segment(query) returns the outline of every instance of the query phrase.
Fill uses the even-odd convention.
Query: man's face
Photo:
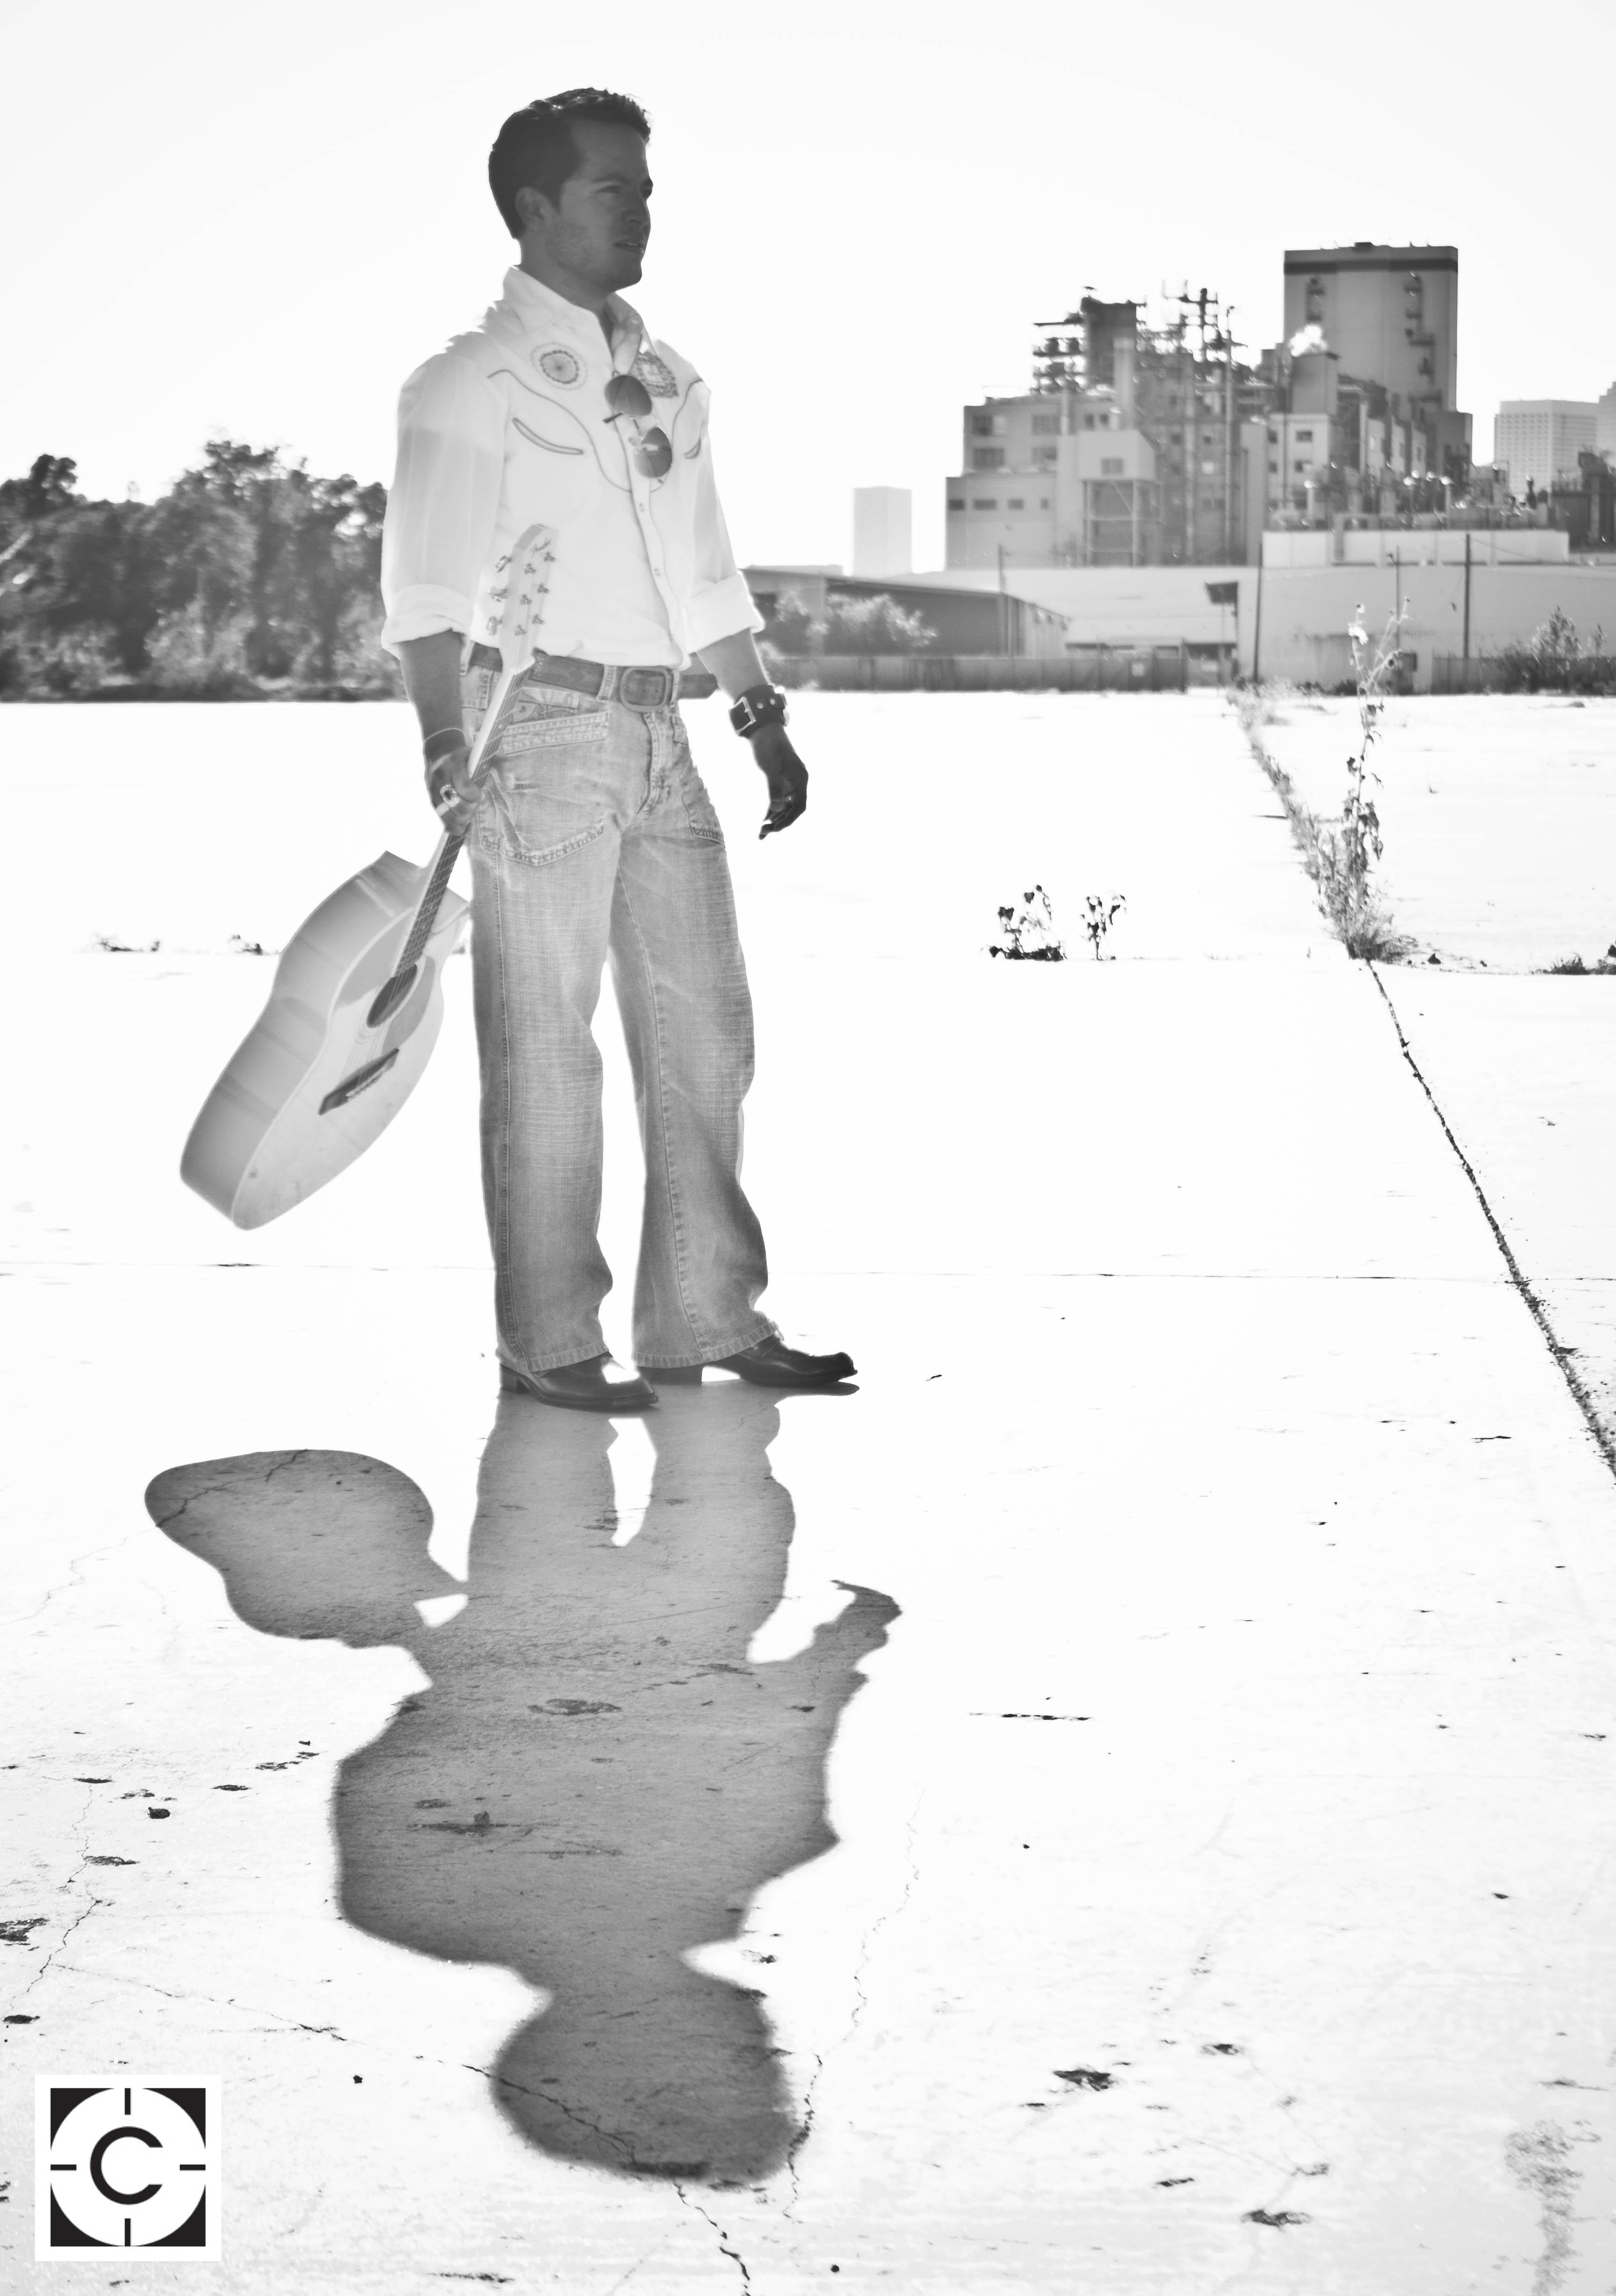
[[[553,203],[536,192],[518,194],[525,218],[547,257],[596,290],[614,292],[640,280],[650,226],[649,201],[652,188],[644,141],[628,127],[583,120],[570,126],[580,161]]]

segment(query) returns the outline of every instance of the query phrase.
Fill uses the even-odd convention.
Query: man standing
[[[397,654],[422,729],[428,797],[446,829],[470,828],[474,990],[481,1068],[483,1187],[496,1270],[496,1319],[502,1384],[575,1408],[622,1411],[653,1406],[657,1379],[697,1380],[710,1362],[774,1388],[825,1386],[853,1374],[850,1357],[790,1349],[755,1305],[768,1278],[761,1229],[739,1185],[740,1108],[754,1067],[751,1009],[721,830],[688,748],[677,697],[722,685],[769,788],[763,836],[788,827],[806,807],[807,775],[785,731],[785,696],[766,680],[755,640],[761,623],[734,561],[714,482],[705,385],[690,364],[649,332],[618,291],[640,280],[649,229],[649,121],[632,98],[584,88],[532,103],[504,121],[489,158],[490,187],[521,254],[484,322],[414,372],[400,398],[398,463],[383,536],[384,644]],[[600,1062],[590,1026],[608,955],[633,1070],[648,1177],[633,1327],[639,1376],[625,1377],[605,1351],[598,1309],[611,1280],[597,1240],[601,1186]],[[515,538],[537,524],[545,541],[535,661],[506,701],[477,784],[468,776],[468,742],[494,693],[501,659],[493,645]]]

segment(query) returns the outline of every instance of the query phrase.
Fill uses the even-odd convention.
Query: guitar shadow
[[[638,1534],[616,1546],[608,1419],[503,1398],[481,1464],[465,1609],[434,1631],[415,1604],[460,1587],[426,1555],[431,1513],[417,1486],[384,1462],[340,1452],[272,1452],[173,1468],[152,1481],[146,1505],[167,1538],[218,1570],[236,1614],[269,1635],[407,1647],[431,1678],[339,1773],[333,1805],[343,1914],[366,1933],[444,1960],[502,1964],[551,1996],[547,2006],[510,2036],[491,2074],[501,2111],[524,2137],[550,2154],[625,2173],[753,2183],[780,2168],[802,2136],[759,1992],[691,1967],[691,1948],[737,1935],[754,1892],[835,1845],[826,1813],[825,1763],[838,1720],[898,1607],[868,1587],[796,1657],[755,1665],[747,1648],[783,1594],[795,1515],[766,1456],[779,1423],[776,1398],[739,1382],[665,1393],[646,1423],[657,1454],[652,1492]]]

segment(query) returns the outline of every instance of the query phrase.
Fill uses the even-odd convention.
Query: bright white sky
[[[791,8],[617,0],[576,7],[457,8],[437,0],[9,0],[2,47],[11,94],[0,160],[7,346],[0,373],[0,473],[20,472],[39,451],[74,455],[92,492],[154,491],[195,458],[209,433],[282,444],[323,473],[390,474],[392,409],[404,374],[492,300],[512,250],[486,189],[486,152],[502,115],[535,96],[584,82],[625,88],[653,115],[654,233],[638,304],[713,383],[720,479],[741,560],[848,561],[853,486],[908,486],[915,495],[917,566],[941,564],[943,480],[958,464],[961,404],[1026,387],[1033,320],[1066,312],[1088,287],[1112,299],[1204,284],[1234,301],[1237,337],[1260,347],[1280,332],[1283,247],[1365,239],[1457,243],[1461,260],[1459,390],[1484,454],[1500,397],[1597,398],[1616,378],[1608,95],[1616,83],[1616,11],[1604,0],[1555,0],[1538,83],[1524,79],[1522,7],[1411,0],[1384,17],[1257,0],[1236,11],[1173,0],[1140,9],[1029,0],[1007,7],[837,0]]]

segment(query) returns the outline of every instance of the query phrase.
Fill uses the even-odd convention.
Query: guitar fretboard
[[[395,971],[395,978],[402,976],[420,960],[435,927],[437,914],[468,831],[445,832],[408,937]],[[497,719],[479,745],[479,764],[473,776],[474,786],[480,786],[486,775],[486,763],[496,751],[504,720],[508,717],[519,692],[520,680],[513,677],[502,701]]]
[[[479,786],[520,687],[520,670],[532,659],[533,640],[549,585],[539,570],[552,562],[553,529],[535,526],[525,530],[513,553],[499,561],[496,570],[506,573],[505,589],[494,594],[502,605],[498,635],[502,660],[513,666],[492,725],[485,721],[475,747],[474,786]],[[441,902],[468,832],[445,832],[408,936],[392,978],[398,982],[418,964],[433,931]]]

